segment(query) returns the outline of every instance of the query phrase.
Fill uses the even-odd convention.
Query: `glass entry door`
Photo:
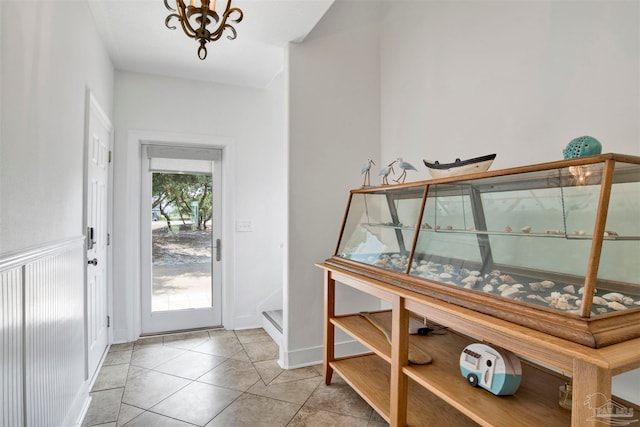
[[[142,225],[142,332],[147,334],[216,326],[221,326],[221,295],[220,184],[220,165],[219,154],[208,160],[177,157],[201,157],[200,151],[191,154],[188,149],[176,148],[171,151],[161,150],[145,147],[147,155],[143,156],[143,194],[145,218]]]

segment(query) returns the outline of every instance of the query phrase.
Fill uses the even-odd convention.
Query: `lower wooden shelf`
[[[523,375],[521,385],[513,396],[496,396],[483,389],[471,387],[459,371],[459,357],[462,350],[473,341],[452,331],[448,331],[445,335],[410,336],[410,343],[432,355],[434,361],[428,365],[411,365],[404,367],[403,371],[410,379],[408,413],[409,425],[466,425],[474,421],[482,425],[517,426],[543,425],[547,427],[571,425],[571,412],[558,407],[558,388],[566,381],[562,377],[523,362]],[[389,410],[390,347],[382,333],[358,314],[331,319],[332,323],[372,349],[377,355],[344,359],[333,362],[331,366],[383,416],[388,420]],[[372,314],[380,322],[391,326],[391,311]],[[436,412],[446,413],[445,423],[439,424],[432,418]],[[460,424],[451,422],[456,416],[461,419]]]
[[[388,422],[390,422],[390,365],[375,354],[337,360],[331,363],[331,367],[368,403]],[[408,389],[407,426],[411,427],[444,426],[476,426],[477,424],[457,410],[410,379]]]

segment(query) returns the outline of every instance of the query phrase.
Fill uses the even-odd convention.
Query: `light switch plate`
[[[236,231],[239,232],[252,232],[253,230],[253,221],[251,220],[237,220],[236,223]]]

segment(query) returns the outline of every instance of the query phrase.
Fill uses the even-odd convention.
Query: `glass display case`
[[[326,262],[357,273],[595,348],[601,347],[640,336],[640,157],[615,153],[407,184],[352,190],[336,252]]]

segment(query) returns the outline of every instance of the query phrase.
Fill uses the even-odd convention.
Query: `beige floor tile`
[[[185,378],[194,380],[216,367],[228,359],[218,356],[214,356],[207,354],[188,351],[154,368],[154,370],[165,373]]]
[[[269,341],[273,342],[273,340],[264,330],[260,329],[258,332],[249,334],[236,334],[238,338],[241,343],[264,342],[269,342]]]
[[[150,412],[146,412],[133,419],[123,426],[130,427],[193,427],[192,425],[178,420]]]
[[[191,423],[203,426],[210,421],[237,398],[241,395],[242,392],[197,382],[194,382],[169,397],[155,406],[150,411]]]
[[[221,336],[217,336],[213,337],[192,349],[195,351],[217,356],[224,357],[229,357],[243,350],[242,346],[235,335],[230,335],[228,336],[225,335]]]
[[[117,421],[119,412],[121,399],[123,395],[123,388],[118,388],[91,393],[91,403],[83,421],[83,426],[93,426],[101,424],[115,422]]]
[[[120,427],[130,421],[144,412],[146,412],[142,409],[129,405],[123,403],[120,407],[120,410],[116,427]]]
[[[312,408],[304,407],[296,414],[293,420],[289,423],[287,427],[325,427],[329,426],[336,427],[368,427],[368,420],[334,413]]]
[[[119,365],[108,366],[104,366],[101,368],[92,388],[92,391],[96,391],[124,387],[126,382],[129,368],[129,364],[117,364]]]
[[[300,380],[310,378],[320,378],[320,376],[316,370],[311,367],[305,367],[296,369],[288,370],[283,370],[278,377],[273,380],[270,384],[277,384]]]
[[[286,383],[265,385],[262,381],[259,381],[246,392],[258,395],[275,399],[286,401],[291,403],[304,404],[305,402],[318,386],[321,381],[319,377],[315,377]]]
[[[175,334],[165,336],[164,341],[164,345],[166,346],[183,349],[191,349],[209,340],[210,336],[208,331],[194,331],[196,332],[191,332]]]
[[[148,337],[144,337],[137,340],[134,344],[134,349],[141,348],[139,347],[157,346],[161,346],[163,345],[164,337],[162,336],[152,336]]]
[[[251,362],[245,350],[243,348],[242,350],[236,353],[229,357],[231,359],[248,362]]]
[[[182,388],[189,384],[189,380],[184,379],[154,371],[148,370],[135,376],[127,381],[121,402],[144,409],[149,409]]]
[[[110,347],[109,352],[117,351],[132,350],[134,346],[134,342],[129,342],[125,343],[113,344]]]
[[[265,384],[269,384],[284,371],[278,364],[276,360],[266,360],[268,361],[255,362],[254,366],[258,372],[262,379]]]
[[[140,348],[136,347],[133,352],[131,358],[131,365],[133,365],[145,368],[151,369],[172,359],[185,352],[185,350],[162,346],[145,346]]]
[[[198,381],[209,384],[227,388],[240,391],[245,391],[261,379],[259,374],[250,362],[241,361],[229,359],[198,379]]]
[[[127,350],[119,351],[109,351],[105,358],[104,363],[103,361],[103,366],[108,366],[122,364],[126,364],[130,363],[132,353],[132,349]]]
[[[243,394],[209,423],[206,427],[285,427],[294,416],[301,406],[299,405],[249,394]]]
[[[256,362],[267,360],[271,360],[278,359],[279,355],[279,348],[271,339],[270,341],[258,342],[249,343],[243,344],[245,350],[251,361]]]
[[[373,410],[350,386],[343,382],[334,381],[329,387],[323,383],[315,390],[305,404],[305,406],[318,409],[322,409],[331,412],[353,416],[359,418],[369,419]]]

